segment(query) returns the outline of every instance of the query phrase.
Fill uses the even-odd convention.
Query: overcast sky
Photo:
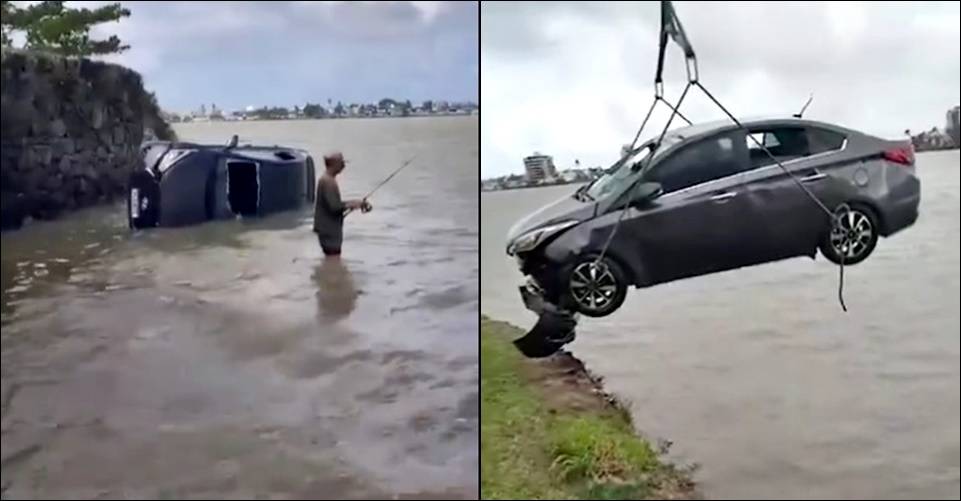
[[[100,37],[116,34],[132,49],[111,59],[142,72],[147,87],[157,93],[161,106],[172,111],[187,111],[212,102],[227,110],[253,105],[291,105],[332,100],[371,102],[386,97],[419,101],[427,99],[478,100],[478,9],[475,3],[419,2],[120,2],[132,11],[130,17],[119,22],[99,25],[93,35]],[[104,4],[108,2],[68,2],[68,6]]]
[[[812,91],[815,97],[804,117],[828,121],[885,137],[899,137],[907,127],[914,131],[944,126],[946,110],[959,103],[959,71],[961,28],[959,1],[938,3],[913,2],[845,3],[779,3],[675,2],[676,11],[698,56],[701,83],[737,116],[789,115],[798,111]],[[522,158],[535,151],[553,155],[558,168],[571,167],[577,158],[583,166],[608,165],[615,160],[622,145],[630,142],[653,97],[659,23],[659,3],[516,3],[484,2],[481,8],[482,177],[523,172]],[[686,81],[681,50],[672,42],[666,55],[665,94],[670,99],[677,100]],[[694,88],[680,111],[694,122],[725,118],[723,114]],[[646,129],[645,138],[664,123],[670,111],[663,107]]]

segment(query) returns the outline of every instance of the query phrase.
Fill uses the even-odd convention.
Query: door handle
[[[721,193],[710,196],[710,200],[716,202],[722,202],[730,199],[734,197],[738,193],[730,191]]]
[[[827,175],[818,171],[814,171],[814,172],[808,175],[801,178],[800,179],[801,182],[811,182],[820,180],[825,178]]]

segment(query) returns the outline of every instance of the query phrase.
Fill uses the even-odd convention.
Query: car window
[[[768,148],[780,146],[776,136],[770,132],[754,132],[756,133],[751,133],[745,136],[747,146],[749,151],[754,150],[762,151],[760,144]]]
[[[808,128],[809,148],[811,154],[816,154],[829,151],[837,150],[841,148],[845,139],[845,135],[832,131],[815,127]]]
[[[845,139],[845,135],[832,131],[816,127],[803,128],[799,127],[775,127],[765,129],[755,128],[750,130],[750,134],[746,139],[746,143],[752,168],[770,165],[775,163],[765,151],[755,141],[762,143],[778,161],[785,162],[824,152],[840,149]]]
[[[644,176],[644,181],[660,182],[665,193],[679,190],[702,183],[734,174],[742,170],[745,164],[744,149],[739,146],[744,144],[742,131],[731,131],[683,146],[654,166]]]
[[[748,148],[751,168],[775,164],[774,160],[751,138],[756,139],[779,161],[784,162],[797,159],[811,154],[806,129],[798,127],[775,127],[771,128],[754,128],[749,131],[751,137],[746,137],[746,144]]]

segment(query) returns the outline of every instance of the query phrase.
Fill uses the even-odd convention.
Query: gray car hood
[[[570,193],[561,198],[544,206],[521,219],[511,227],[507,235],[508,245],[521,235],[537,228],[564,221],[584,221],[594,217],[597,204],[593,202],[583,202],[574,199]]]

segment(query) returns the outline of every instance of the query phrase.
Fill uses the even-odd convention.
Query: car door
[[[750,136],[745,137],[752,166],[744,175],[744,194],[753,214],[752,220],[756,226],[753,238],[749,244],[750,250],[748,264],[754,264],[792,257],[813,254],[819,239],[831,221],[823,210],[798,184],[802,185],[820,200],[830,200],[837,197],[831,195],[836,183],[828,174],[816,168],[822,155],[832,154],[831,146],[826,148],[820,130],[812,137],[811,129],[795,125],[768,127],[749,128],[749,133],[766,147],[785,168],[782,168],[754,142]],[[843,137],[835,145],[841,148]]]
[[[642,177],[640,182],[659,182],[664,189],[664,194],[643,207],[632,207],[623,222],[626,236],[644,264],[649,280],[658,283],[737,267],[744,261],[742,241],[750,236],[750,206],[744,200],[742,174],[748,163],[743,131],[727,131],[677,147],[652,165]]]

